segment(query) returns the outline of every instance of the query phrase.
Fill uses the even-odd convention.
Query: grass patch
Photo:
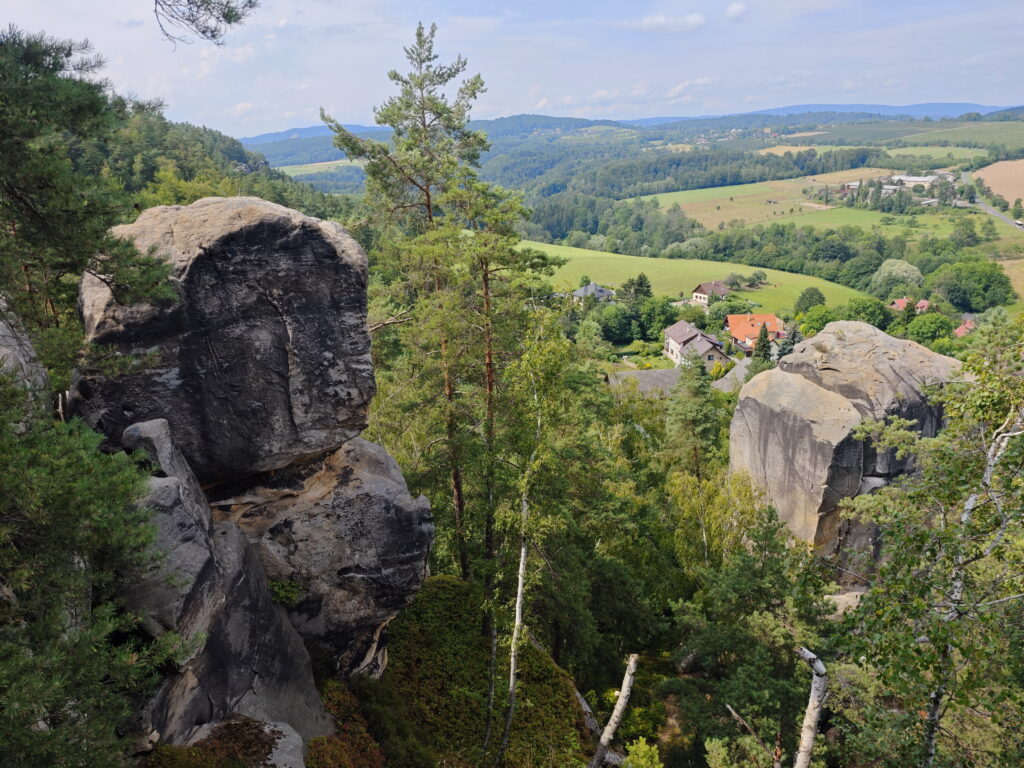
[[[804,189],[817,190],[827,185],[834,186],[844,182],[878,178],[891,174],[890,170],[877,168],[859,168],[813,176],[677,192],[645,196],[639,199],[657,199],[661,208],[666,209],[678,202],[687,216],[696,220],[709,229],[740,220],[748,224],[778,221],[787,216],[819,210],[822,206],[804,195]]]
[[[655,294],[677,297],[683,294],[688,298],[693,287],[704,281],[722,279],[730,273],[748,274],[762,268],[733,263],[703,260],[648,258],[531,242],[530,246],[568,260],[554,275],[554,283],[561,289],[577,287],[581,277],[585,275],[597,282],[615,287],[642,272],[649,277]],[[798,296],[807,287],[817,287],[824,294],[829,305],[843,304],[852,298],[866,295],[858,291],[819,278],[769,269],[762,269],[768,276],[768,284],[758,289],[745,289],[737,293],[742,297],[760,304],[768,312],[791,311]]]
[[[936,129],[925,132],[906,135],[902,137],[907,143],[929,145],[938,140],[957,144],[963,142],[1003,145],[1009,149],[1017,149],[1024,148],[1024,122],[1014,122],[973,122],[956,124],[952,127],[942,127],[949,124],[940,123]]]

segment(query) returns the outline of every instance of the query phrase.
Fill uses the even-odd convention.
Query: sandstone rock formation
[[[332,723],[318,696],[307,651],[282,609],[272,603],[266,581],[252,548],[237,526],[229,522],[214,523],[203,493],[186,462],[173,444],[165,419],[132,425],[124,434],[124,446],[130,450],[146,450],[161,475],[150,480],[150,496],[143,502],[154,511],[159,566],[152,576],[128,596],[129,607],[144,616],[144,625],[155,637],[173,629],[186,641],[187,657],[162,683],[146,710],[147,728],[157,732],[161,741],[184,744],[196,739],[206,726],[236,714],[264,721],[286,723],[306,739],[331,732]]]
[[[38,360],[34,347],[15,316],[9,311],[6,301],[0,295],[0,374],[11,375],[31,392],[42,392],[48,389],[49,382],[45,370]]]
[[[882,486],[907,469],[908,460],[852,437],[854,428],[864,420],[896,416],[915,420],[921,433],[932,437],[943,423],[941,407],[928,402],[925,388],[950,380],[959,368],[959,363],[910,341],[896,339],[863,322],[832,322],[812,338],[801,343],[773,369],[758,375],[743,387],[730,429],[730,469],[747,473],[775,507],[794,535],[815,544],[825,554],[833,555],[845,548],[861,550],[872,546],[872,528],[840,520],[837,509],[841,500]]]
[[[152,251],[170,263],[179,300],[159,305],[119,306],[104,282],[87,274],[81,283],[80,302],[88,340],[127,353],[157,358],[155,363],[133,373],[109,377],[96,370],[81,372],[74,382],[70,408],[116,444],[128,424],[159,418],[170,420],[174,440],[202,482],[277,468],[337,448],[365,428],[367,408],[375,389],[365,320],[367,263],[360,246],[340,227],[255,198],[207,198],[186,207],[166,206],[146,210],[135,223],[115,228],[113,234],[132,240],[142,252]]]
[[[149,728],[170,743],[194,742],[231,715],[249,717],[310,738],[333,728],[313,685],[311,649],[320,661],[346,673],[379,674],[385,665],[384,629],[422,584],[434,531],[427,501],[411,498],[398,466],[382,448],[359,439],[374,390],[366,317],[366,258],[359,246],[339,227],[254,198],[208,199],[190,205],[151,209],[115,233],[168,260],[178,298],[160,305],[120,306],[102,282],[87,276],[81,283],[80,304],[89,340],[130,356],[135,364],[122,374],[80,369],[74,378],[70,409],[106,435],[110,445],[148,451],[155,469],[146,503],[154,512],[161,563],[127,598],[153,636],[172,630],[193,641],[188,658],[166,677],[142,717]],[[297,765],[294,744],[285,762]]]
[[[316,460],[211,490],[210,497],[216,519],[236,521],[254,544],[269,579],[285,583],[303,595],[287,611],[292,622],[316,654],[338,670],[349,673],[380,674],[386,662],[380,637],[388,622],[410,601],[426,576],[426,555],[433,537],[433,524],[426,498],[412,499],[396,462],[380,446],[355,438],[337,451]]]

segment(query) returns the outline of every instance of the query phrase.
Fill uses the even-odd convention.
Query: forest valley
[[[167,264],[108,233],[153,205],[183,205],[205,197],[257,196],[345,226],[369,254],[369,325],[377,387],[366,435],[397,459],[413,493],[429,498],[437,530],[427,583],[388,629],[389,664],[381,679],[320,675],[317,686],[339,729],[306,745],[309,768],[599,765],[609,748],[629,768],[1016,766],[1024,762],[1024,325],[996,308],[1014,295],[1000,270],[976,248],[984,239],[972,229],[912,243],[853,228],[825,231],[780,224],[706,232],[683,213],[616,199],[661,191],[662,171],[648,164],[635,174],[616,164],[566,178],[561,195],[531,200],[482,179],[477,169],[490,142],[469,118],[485,82],[461,58],[441,63],[434,49],[436,28],[420,26],[375,115],[392,132],[386,141],[354,135],[324,112],[336,146],[366,170],[363,195],[329,195],[287,177],[222,133],[166,120],[159,105],[120,97],[100,76],[102,61],[80,44],[9,29],[0,33],[0,301],[31,337],[56,394],[67,390],[76,360],[117,369],[139,364],[102,348],[83,348],[77,298],[81,274],[97,275],[125,302],[172,300]],[[874,294],[851,309],[801,307],[808,338],[840,316],[903,330],[915,321],[885,308],[892,296],[940,294],[947,313],[980,312],[974,332],[934,347],[963,361],[962,375],[931,395],[948,422],[936,437],[922,437],[903,419],[865,423],[858,437],[914,458],[914,471],[876,493],[849,500],[843,514],[882,526],[881,556],[864,570],[868,589],[841,610],[838,565],[791,536],[761,492],[743,475],[729,473],[729,426],[738,395],[717,391],[701,364],[683,366],[671,394],[661,399],[604,383],[607,341],[628,342],[633,321],[606,317],[610,312],[642,311],[643,295],[616,311],[557,298],[550,278],[559,260],[521,244],[522,235],[541,230],[553,239],[603,237],[625,253],[655,252],[818,275]],[[128,725],[133,709],[184,651],[172,635],[148,641],[123,603],[124,588],[150,565],[148,512],[137,507],[148,471],[135,457],[100,450],[102,437],[77,420],[63,421],[63,399],[39,404],[7,375],[0,388],[0,737],[7,766],[121,766],[133,761],[155,768],[266,765],[267,747],[243,730],[193,747],[163,745],[139,755]],[[681,154],[661,163],[705,165],[687,176],[695,188],[720,172],[724,183],[856,167],[876,161],[872,149],[819,155]],[[651,341],[676,314],[670,305],[642,336]],[[603,736],[596,746],[578,692]],[[274,598],[287,604],[292,584],[275,583]]]

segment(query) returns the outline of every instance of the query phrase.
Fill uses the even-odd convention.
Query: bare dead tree
[[[598,768],[603,764],[605,756],[623,716],[629,699],[635,675],[638,659],[638,654],[630,654],[623,680],[614,709],[603,731],[593,758],[587,768]]]
[[[815,739],[817,734],[820,718],[827,692],[828,680],[825,665],[813,652],[801,646],[796,653],[809,665],[812,671],[812,683],[807,706],[801,730],[800,740],[793,768],[809,768],[811,761]]]

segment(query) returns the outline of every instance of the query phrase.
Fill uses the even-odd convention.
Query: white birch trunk
[[[828,685],[827,671],[822,661],[808,649],[802,647],[797,650],[798,655],[812,668],[812,683],[808,702],[801,730],[800,740],[793,768],[809,768],[811,761],[815,739]]]
[[[614,709],[602,733],[594,756],[587,768],[598,768],[603,764],[605,756],[623,716],[629,699],[638,661],[638,654],[630,654],[624,677]]]

